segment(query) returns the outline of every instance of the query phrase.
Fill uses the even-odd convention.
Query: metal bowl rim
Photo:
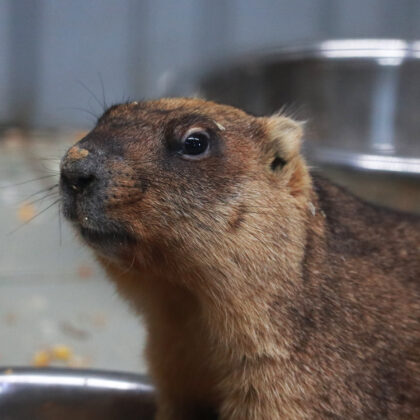
[[[296,61],[304,59],[314,59],[337,60],[362,59],[375,61],[387,58],[403,61],[407,59],[420,59],[420,40],[415,40],[368,38],[349,38],[347,39],[328,39],[321,41],[295,43],[289,46],[273,47],[265,48],[258,51],[253,51],[243,52],[236,55],[227,63],[217,62],[207,70],[202,72],[199,80],[203,81],[211,75],[217,75],[224,71],[229,71],[246,65],[257,66],[266,65],[275,62],[292,61]]]
[[[269,48],[256,53],[249,53],[244,56],[249,58],[253,56],[259,59],[264,56],[268,58],[292,59],[298,59],[312,57],[335,59],[352,58],[371,58],[375,59],[383,57],[420,58],[420,40],[386,39],[375,38],[369,39],[350,39],[332,39],[314,42],[298,43],[293,45],[276,48]]]
[[[37,387],[40,386],[52,386],[78,388],[104,389],[127,392],[132,391],[147,393],[153,393],[154,388],[149,379],[143,375],[126,372],[86,369],[60,368],[55,368],[47,367],[43,368],[21,367],[0,367],[0,390],[8,385]]]

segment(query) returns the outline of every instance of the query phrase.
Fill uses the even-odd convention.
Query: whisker
[[[86,85],[82,82],[83,81],[78,80],[76,82],[86,89],[91,95],[99,105],[102,109],[103,105],[98,98],[94,92]]]
[[[53,191],[43,196],[28,202],[26,203],[30,205],[31,205],[44,200],[48,198],[52,198],[58,195],[60,193],[57,191]]]
[[[50,157],[44,157],[40,158],[37,158],[37,160],[42,161],[60,161],[61,159],[62,158]]]
[[[0,189],[8,188],[12,187],[26,184],[48,178],[55,176],[57,175],[53,174],[49,174],[51,175],[47,175],[43,176],[33,179],[17,183],[14,184],[10,184],[6,186],[0,186]]]
[[[135,181],[147,183],[151,185],[159,187],[160,186],[166,187],[170,186],[174,192],[174,184],[170,181],[166,181],[162,179],[154,179],[137,177]],[[127,190],[132,190],[138,192],[141,187],[140,185],[128,185],[121,182],[113,184],[113,187],[117,188],[121,188]],[[262,209],[273,210],[273,208],[269,206],[262,206],[256,205],[252,206],[246,205],[246,210],[258,209]],[[179,193],[185,193],[185,190],[180,190]],[[139,197],[143,197],[143,194],[139,192]],[[130,178],[128,181],[132,181]],[[241,203],[236,203],[239,204]]]
[[[104,83],[102,76],[102,75],[99,71],[98,73],[98,77],[101,85],[102,93],[102,100],[103,104],[102,105],[104,113],[105,111],[108,107],[107,102],[106,104],[106,99]]]
[[[62,245],[62,210],[61,205],[62,207],[62,203],[60,200],[58,207],[58,214],[59,232],[59,242],[60,248]]]
[[[246,207],[246,213],[251,214],[273,214],[273,208],[268,206],[262,206],[256,205],[252,206],[248,205]],[[135,198],[136,195],[138,196],[138,200],[141,200],[144,196],[139,190],[140,186],[135,186],[119,183],[114,185],[114,187],[123,189],[126,191],[134,191],[139,193],[135,195],[128,193],[127,198]],[[173,185],[170,181],[166,182],[160,179],[158,180],[154,179],[154,180],[142,178],[137,178],[137,181],[141,182],[145,182],[155,187],[170,187],[173,189]],[[191,207],[199,209],[206,212],[208,211],[206,207],[204,207],[207,202],[203,202],[203,205],[191,204]],[[180,193],[184,193],[184,191],[180,191]],[[132,204],[136,204],[134,200]],[[121,202],[121,206],[125,203]],[[265,212],[260,210],[268,210]]]
[[[125,275],[129,273],[132,269],[134,267],[135,259],[135,253],[131,262],[131,263],[128,268],[123,271],[122,271],[120,276],[124,276]],[[120,278],[122,277],[118,277]]]
[[[59,198],[56,200],[41,211],[32,217],[28,220],[24,222],[14,229],[7,234],[10,235],[21,229],[23,227],[28,224],[36,218],[45,212],[60,201],[62,199],[60,198]]]
[[[44,172],[48,173],[54,176],[58,177],[60,173],[60,170],[55,170],[57,169],[50,168],[43,163],[42,162],[41,166]]]
[[[99,115],[97,115],[93,112],[90,110],[84,108],[78,107],[61,107],[58,109],[63,110],[75,110],[84,112],[92,116],[93,117],[94,117],[95,122],[99,117]]]
[[[40,190],[31,194],[23,200],[21,201],[24,202],[35,196],[39,194],[48,192],[59,186],[58,182],[57,184],[55,184],[46,188]]]

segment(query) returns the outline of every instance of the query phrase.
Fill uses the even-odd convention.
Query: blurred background
[[[420,90],[420,46],[420,0],[232,0],[228,1],[184,0],[0,0],[0,366],[25,365],[55,365],[144,372],[145,367],[141,352],[144,338],[143,326],[117,295],[90,254],[76,239],[66,224],[60,222],[58,197],[49,188],[56,183],[59,160],[66,149],[92,127],[106,105],[128,100],[139,100],[167,95],[199,95],[239,106],[256,114],[267,114],[282,108],[296,118],[307,121],[305,152],[312,166],[367,199],[407,211],[420,212],[420,125],[418,121]]]

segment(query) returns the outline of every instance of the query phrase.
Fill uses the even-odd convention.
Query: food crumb
[[[88,278],[92,277],[93,273],[93,271],[92,267],[86,264],[83,264],[79,266],[77,270],[77,273],[80,278]]]
[[[51,352],[54,359],[66,362],[70,360],[72,356],[72,352],[70,348],[64,345],[57,345],[53,347]]]
[[[32,364],[36,367],[44,367],[49,366],[49,365],[51,361],[51,357],[50,352],[49,352],[45,350],[41,350],[37,352],[36,352],[33,358]]]
[[[61,344],[59,344],[37,352],[36,352],[33,357],[32,365],[36,367],[59,366],[59,365],[64,366],[75,368],[84,368],[89,366],[90,362],[89,358],[74,354],[73,350],[68,346]]]
[[[35,215],[36,214],[36,210],[34,205],[29,203],[23,203],[19,208],[17,212],[17,216],[20,222],[27,222],[31,220]]]
[[[13,369],[9,368],[10,369],[6,369],[3,373],[5,375],[9,375],[13,374]]]

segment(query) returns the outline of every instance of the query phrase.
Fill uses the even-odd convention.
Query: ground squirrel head
[[[194,258],[187,249],[193,247],[211,252],[211,248],[226,246],[246,225],[247,231],[262,229],[271,217],[281,218],[282,212],[287,213],[307,194],[309,179],[299,151],[302,132],[299,124],[281,115],[261,118],[255,117],[235,108],[198,99],[163,99],[153,101],[128,103],[112,106],[99,119],[94,129],[67,152],[61,163],[61,190],[64,214],[75,226],[86,242],[99,252],[119,258],[129,258],[134,253],[140,255],[144,264],[169,259],[168,255],[182,254],[187,258]]]

